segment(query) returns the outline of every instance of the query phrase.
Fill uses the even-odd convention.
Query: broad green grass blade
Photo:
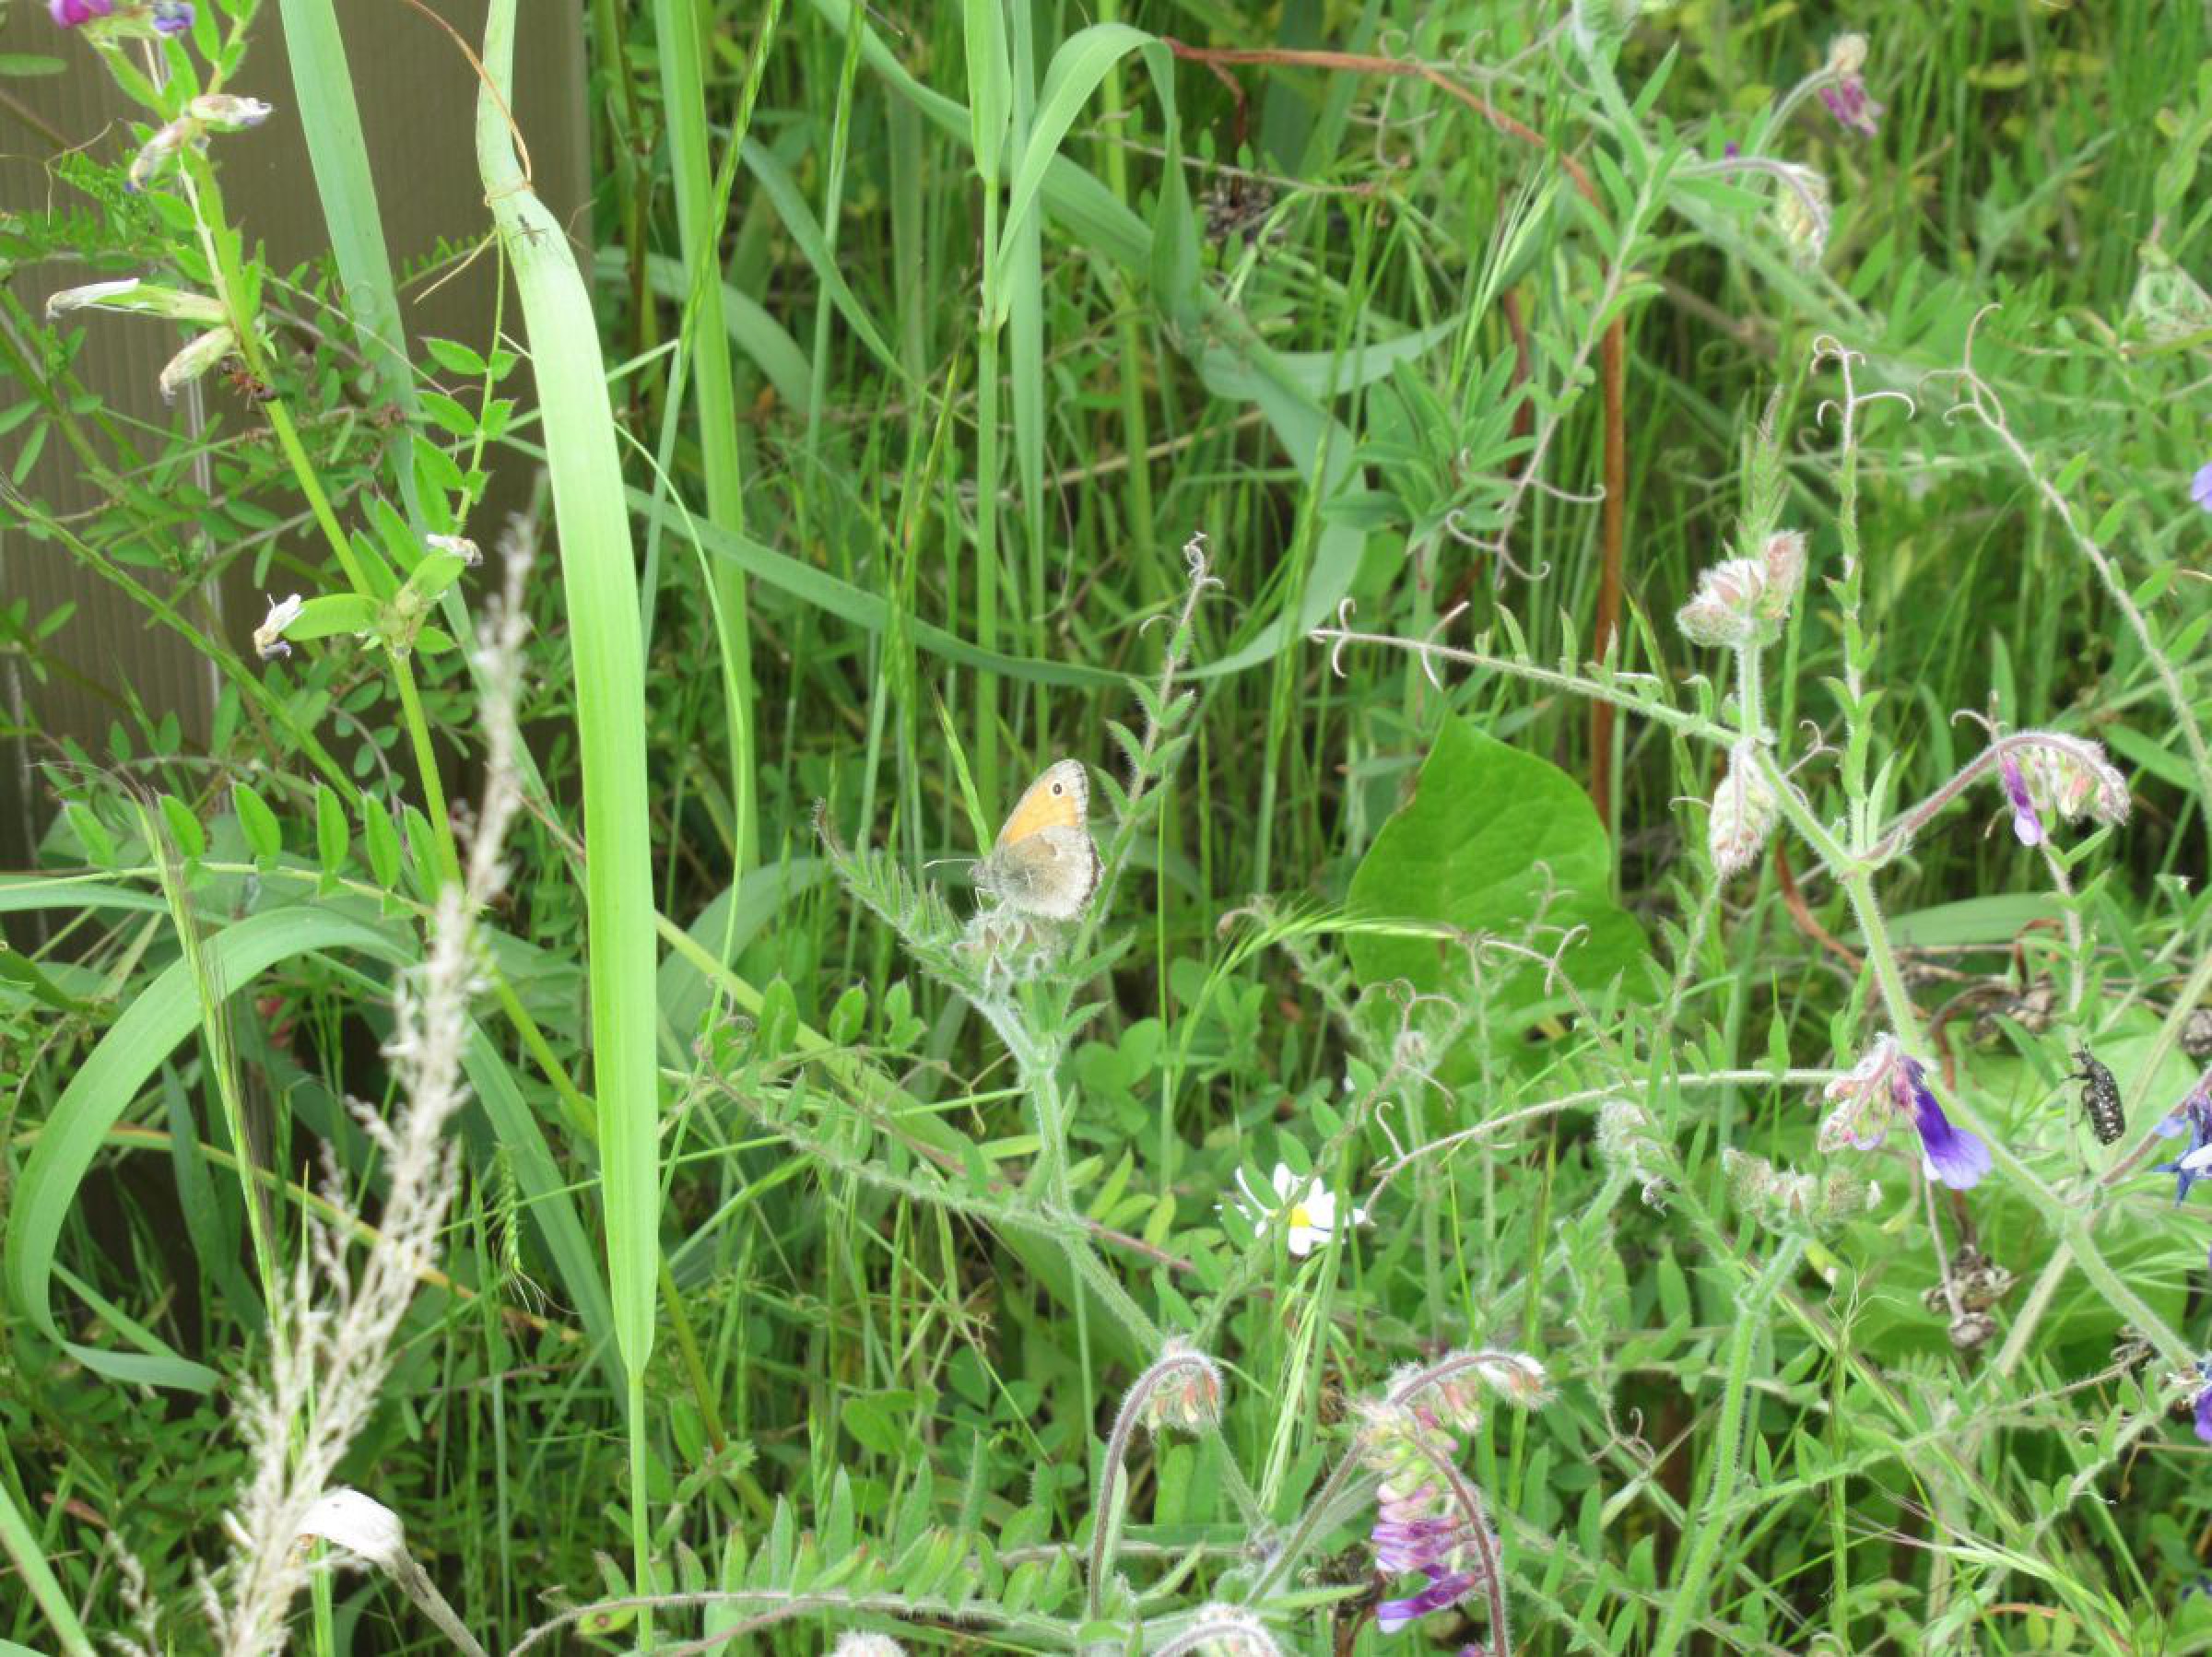
[[[1171,56],[1157,37],[1124,24],[1102,23],[1083,29],[1065,42],[1053,55],[1011,181],[1005,237],[1008,242],[1030,222],[1049,169],[1077,115],[1110,71],[1129,53],[1142,52],[1171,134],[1176,119]]]
[[[278,0],[300,123],[348,310],[383,394],[412,417],[418,405],[397,298],[347,58],[332,0]],[[401,467],[401,477],[411,484],[411,468]]]
[[[628,1385],[631,1534],[636,1581],[650,1581],[643,1380],[653,1340],[659,1254],[658,1080],[654,1052],[655,923],[643,731],[647,726],[638,592],[608,386],[590,296],[559,223],[537,197],[518,166],[511,121],[515,14],[513,0],[493,0],[487,20],[477,120],[478,164],[519,291],[543,416],[574,673],[587,864],[585,899],[592,1033],[611,1303]],[[650,1617],[641,1617],[640,1642],[651,1649]]]
[[[146,1380],[148,1362],[160,1366],[168,1376],[155,1383],[205,1390],[218,1380],[213,1371],[178,1357],[167,1360],[115,1353],[67,1343],[53,1313],[50,1284],[61,1230],[100,1143],[159,1064],[201,1022],[199,980],[187,961],[174,962],[136,997],[87,1056],[59,1097],[13,1193],[7,1222],[5,1272],[10,1296],[39,1330],[96,1371],[121,1379]],[[202,953],[216,981],[241,990],[276,961],[313,949],[352,949],[392,960],[402,953],[389,935],[333,911],[295,908],[253,914],[206,939]]]
[[[54,1105],[13,1193],[7,1219],[6,1276],[9,1294],[44,1334],[60,1338],[49,1301],[61,1229],[99,1147],[157,1069],[201,1022],[198,980],[186,962],[178,961],[147,986],[94,1046]],[[588,1335],[604,1349],[613,1339],[613,1322],[590,1246],[559,1169],[531,1111],[488,1038],[472,1027],[464,1063],[473,1089],[510,1156],[524,1201]],[[238,992],[277,961],[310,951],[352,951],[396,965],[411,963],[413,948],[400,937],[329,909],[300,907],[254,914],[214,934],[203,946],[211,972]],[[119,1379],[204,1392],[217,1382],[215,1372],[179,1357],[112,1352],[79,1346],[69,1348],[87,1367]],[[0,909],[12,891],[0,887]]]

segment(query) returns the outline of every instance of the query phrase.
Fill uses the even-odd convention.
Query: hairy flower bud
[[[1709,852],[1717,879],[1725,880],[1753,866],[1773,828],[1778,810],[1777,797],[1761,774],[1753,747],[1747,741],[1732,751],[1728,770],[1715,791],[1709,816]]]
[[[1777,531],[1767,537],[1759,553],[1767,585],[1758,605],[1758,613],[1763,620],[1779,623],[1786,619],[1804,580],[1806,563],[1806,535],[1801,531]]]
[[[1153,1372],[1154,1381],[1142,1402],[1142,1420],[1154,1434],[1171,1430],[1195,1435],[1219,1425],[1223,1381],[1218,1368],[1208,1357],[1180,1339],[1171,1339],[1163,1346],[1161,1358]]]
[[[179,321],[218,325],[228,320],[220,303],[215,299],[149,284],[135,277],[91,284],[59,291],[48,297],[44,311],[49,321],[77,309],[93,308],[161,316]]]
[[[171,122],[156,130],[139,149],[126,172],[126,189],[133,193],[142,192],[193,135],[194,123],[186,119]]]
[[[2116,824],[2127,820],[2131,803],[2125,781],[2106,758],[2101,744],[2072,737],[2047,740],[2018,755],[2018,768],[2034,805],[2070,822],[2086,814],[2100,823]]]
[[[210,93],[194,97],[187,107],[187,117],[216,132],[232,133],[260,125],[272,113],[272,106],[264,100],[229,93]]]
[[[1776,195],[1774,211],[1777,227],[1790,253],[1804,266],[1817,265],[1823,255],[1832,226],[1832,216],[1826,177],[1811,168],[1788,165],[1784,186]]]
[[[237,335],[228,326],[209,330],[196,337],[177,352],[164,368],[159,379],[159,389],[165,401],[173,401],[178,391],[200,379],[205,373],[221,362],[237,346]]]
[[[1641,1185],[1643,1203],[1655,1208],[1663,1206],[1672,1159],[1671,1150],[1660,1135],[1653,1118],[1642,1107],[1626,1099],[1613,1099],[1600,1106],[1597,1115],[1596,1142],[1601,1159]]]
[[[1769,582],[1762,564],[1750,558],[1728,559],[1705,569],[1692,599],[1677,613],[1677,627],[1694,642],[1713,647],[1738,648],[1759,640],[1763,633],[1760,613]]]
[[[1841,1163],[1819,1174],[1784,1171],[1764,1158],[1728,1147],[1723,1149],[1723,1165],[1735,1207],[1747,1219],[1783,1231],[1821,1231],[1868,1212],[1880,1201],[1879,1186]]]
[[[1171,1652],[1190,1657],[1282,1657],[1282,1648],[1257,1616],[1241,1606],[1217,1603],[1201,1606],[1185,1634],[1160,1649],[1164,1657]]]

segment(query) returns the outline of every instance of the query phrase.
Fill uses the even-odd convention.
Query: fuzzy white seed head
[[[1715,791],[1709,816],[1709,851],[1717,878],[1724,881],[1755,865],[1778,816],[1776,796],[1759,771],[1756,756],[1747,743],[1733,751],[1727,771]]]
[[[830,1657],[905,1657],[904,1649],[895,1639],[880,1633],[854,1630],[848,1630],[841,1634],[830,1651]]]

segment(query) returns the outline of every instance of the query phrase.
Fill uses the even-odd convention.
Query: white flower
[[[1241,1167],[1236,1179],[1243,1196],[1233,1203],[1241,1216],[1256,1229],[1281,1213],[1288,1225],[1288,1248],[1294,1257],[1303,1258],[1332,1238],[1337,1224],[1337,1199],[1316,1176],[1299,1192],[1299,1179],[1286,1163],[1277,1162],[1271,1177],[1275,1200],[1269,1203],[1253,1191]],[[1354,1206],[1348,1223],[1355,1226],[1369,1223],[1366,1210]]]
[[[830,1657],[905,1657],[903,1647],[889,1636],[875,1632],[848,1630],[841,1634],[831,1650]]]
[[[474,568],[482,563],[480,551],[474,540],[456,535],[431,535],[425,537],[427,545],[434,550],[458,558],[465,565]]]
[[[261,124],[272,112],[272,105],[257,99],[225,93],[212,93],[194,98],[188,107],[188,117],[219,132],[236,132]]]
[[[355,1489],[341,1487],[327,1491],[312,1503],[299,1525],[299,1538],[320,1538],[394,1575],[400,1574],[408,1561],[402,1523],[394,1511]]]
[[[159,388],[165,401],[172,401],[178,391],[194,382],[229,356],[236,347],[236,335],[229,327],[219,327],[200,335],[176,353],[163,370],[159,379]]]
[[[58,291],[49,297],[44,310],[48,320],[78,309],[105,304],[130,295],[140,287],[140,279],[134,277],[86,285]]]
[[[268,613],[264,622],[255,631],[253,641],[256,651],[263,659],[267,660],[278,655],[290,655],[291,648],[283,636],[286,629],[298,619],[303,607],[301,595],[294,593],[282,600],[270,599]]]

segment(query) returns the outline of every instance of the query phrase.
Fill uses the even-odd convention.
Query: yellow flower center
[[[1294,1228],[1314,1228],[1314,1224],[1310,1210],[1302,1204],[1292,1205],[1289,1213],[1289,1224]]]

